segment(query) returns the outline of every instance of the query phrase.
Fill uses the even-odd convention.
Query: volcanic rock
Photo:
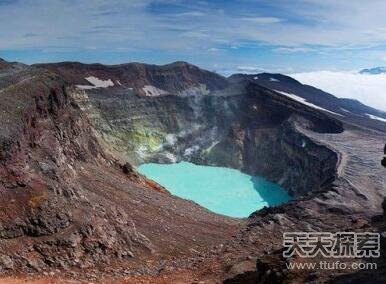
[[[30,66],[0,61],[0,240],[2,273],[15,274],[29,272],[54,271],[68,277],[98,279],[112,276],[134,282],[140,278],[150,282],[167,276],[170,282],[217,281],[274,281],[303,282],[329,279],[331,273],[336,277],[348,275],[347,271],[311,271],[307,274],[284,271],[285,260],[281,259],[282,233],[290,231],[349,231],[383,228],[372,219],[383,214],[382,203],[386,196],[384,169],[379,162],[380,151],[384,146],[384,130],[370,121],[363,123],[312,107],[282,94],[267,84],[255,82],[249,78],[229,79],[183,62],[162,66],[131,64],[108,66],[97,64],[65,63]],[[201,164],[233,167],[253,175],[261,175],[285,187],[294,199],[286,204],[256,212],[246,219],[235,219],[215,214],[192,202],[172,196],[164,188],[136,172],[135,166],[144,162],[173,162],[185,160]],[[97,82],[110,82],[96,86]]]

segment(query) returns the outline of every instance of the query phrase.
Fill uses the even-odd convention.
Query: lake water
[[[182,198],[192,200],[204,207],[214,212],[233,217],[247,217],[253,212],[264,207],[274,206],[289,201],[291,198],[285,190],[278,185],[270,182],[259,176],[251,176],[243,173],[238,170],[228,168],[197,165],[187,162],[181,162],[172,164],[157,164],[153,163],[143,164],[138,167],[138,171],[146,176],[162,185],[166,188],[173,194]]]

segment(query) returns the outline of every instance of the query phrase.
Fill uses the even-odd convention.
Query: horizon
[[[380,100],[380,97],[385,96],[384,91],[386,88],[386,74],[379,74],[373,75],[360,73],[361,70],[340,71],[322,70],[310,72],[289,73],[271,72],[264,70],[255,70],[231,73],[226,74],[218,72],[215,70],[209,70],[204,67],[189,62],[185,60],[176,60],[178,61],[169,62],[165,64],[158,64],[142,62],[125,62],[113,64],[106,64],[99,62],[93,62],[89,63],[78,61],[61,61],[45,62],[48,63],[63,63],[98,64],[109,66],[116,66],[128,64],[143,64],[161,66],[169,65],[181,62],[196,66],[201,69],[216,73],[227,78],[233,75],[240,74],[253,74],[257,75],[262,73],[277,74],[281,74],[292,78],[303,84],[311,86],[320,89],[325,92],[340,98],[356,100],[379,111],[386,112],[386,100]],[[6,58],[0,58],[9,62]],[[28,64],[23,62],[15,61],[24,64]],[[44,62],[33,63],[35,64],[44,63]],[[381,67],[380,65],[375,68]]]
[[[283,72],[278,72],[262,69],[258,69],[256,70],[247,68],[240,70],[235,70],[235,72],[230,72],[223,73],[220,71],[207,69],[206,67],[191,62],[186,60],[180,59],[163,63],[156,63],[141,61],[125,61],[114,63],[104,63],[100,61],[92,61],[88,62],[80,60],[49,61],[45,61],[29,63],[8,58],[0,56],[0,60],[13,63],[19,63],[27,65],[51,64],[70,63],[77,63],[87,65],[103,65],[108,67],[112,66],[116,66],[130,64],[139,64],[161,66],[171,65],[179,62],[184,63],[195,66],[201,69],[216,73],[222,76],[227,77],[238,74],[244,74],[249,75],[266,73],[273,74],[279,74],[291,77],[291,75],[306,74],[316,72],[343,72],[347,74],[356,74],[361,75],[370,76],[374,77],[374,75],[364,74],[359,73],[364,70],[370,70],[380,68],[386,68],[386,64],[378,66],[374,66],[357,70],[341,70],[325,69],[317,70],[306,72],[291,72],[287,73]]]
[[[142,64],[149,65],[162,66],[171,65],[177,63],[185,63],[196,66],[201,69],[216,73],[222,76],[227,77],[237,74],[259,74],[263,73],[280,74],[288,76],[291,76],[291,74],[299,74],[317,72],[344,72],[350,74],[360,74],[360,72],[364,70],[368,70],[380,68],[386,68],[386,62],[384,65],[374,66],[369,67],[356,70],[341,70],[325,69],[317,70],[306,72],[277,72],[264,69],[260,69],[246,68],[238,70],[234,72],[229,73],[230,69],[226,73],[220,71],[207,69],[206,67],[199,64],[195,64],[189,61],[182,59],[178,59],[170,61],[163,63],[155,63],[144,61],[125,61],[113,63],[104,63],[101,61],[90,61],[90,62],[79,60],[67,60],[39,61],[30,63],[0,56],[0,60],[28,65],[48,64],[69,63],[77,63],[87,65],[93,65],[116,66],[128,64]]]

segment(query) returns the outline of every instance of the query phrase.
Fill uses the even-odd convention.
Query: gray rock
[[[13,261],[9,256],[5,255],[1,255],[0,258],[0,269],[7,270],[12,270],[14,266],[14,262]]]

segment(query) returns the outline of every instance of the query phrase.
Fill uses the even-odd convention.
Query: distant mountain
[[[1,58],[0,59],[0,70],[7,68],[10,68],[8,67],[12,66],[12,64],[6,61]]]
[[[26,66],[26,65],[21,63],[15,62],[10,62],[3,60],[5,59],[0,58],[0,72],[14,72],[23,70]]]
[[[303,84],[291,77],[280,74],[261,73],[253,75],[249,74],[236,74],[229,77],[229,81],[238,81],[247,79],[255,83],[275,91],[300,102],[313,108],[320,110],[341,120],[351,123],[382,130],[386,130],[386,113],[363,104],[357,100],[342,98],[338,98],[333,95],[311,86]]]
[[[366,74],[375,75],[382,74],[386,73],[386,67],[376,67],[374,68],[364,69],[359,72],[361,74]]]
[[[8,64],[6,61],[1,58],[0,59],[0,66]]]

